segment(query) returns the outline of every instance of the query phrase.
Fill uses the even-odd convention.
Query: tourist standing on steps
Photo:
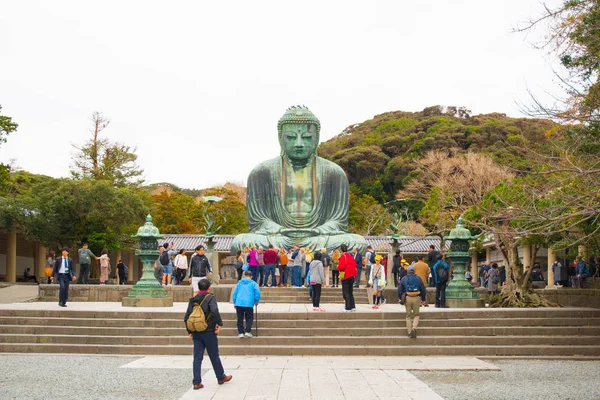
[[[211,282],[207,279],[203,279],[197,283],[199,292],[189,300],[188,308],[184,318],[184,323],[194,343],[193,358],[193,389],[196,390],[203,388],[201,373],[201,369],[205,349],[208,354],[218,383],[220,385],[230,381],[233,377],[230,375],[226,375],[219,355],[218,344],[218,336],[223,325],[215,296],[210,293],[210,288]],[[196,304],[201,305],[204,314],[206,319],[207,326],[206,330],[199,332],[189,330],[187,322]]]
[[[576,284],[578,288],[584,288],[584,279],[590,276],[589,269],[587,265],[580,256],[575,257],[575,276]]]
[[[258,269],[259,265],[257,257],[257,250],[255,245],[251,246],[247,261],[249,266],[249,269],[252,273],[252,278],[255,282],[260,283],[257,281],[258,277]]]
[[[165,246],[169,246],[166,242],[165,245],[160,245],[158,251],[161,253],[155,262],[154,269],[155,267],[155,279],[158,281],[159,285],[162,281],[163,276],[164,272],[164,267],[161,261],[161,259],[166,260],[167,257],[168,259],[168,253]],[[163,253],[167,253],[164,256]]]
[[[446,303],[446,288],[450,275],[449,266],[443,259],[443,254],[437,254],[437,260],[433,266],[433,270],[432,274],[434,278],[436,289],[436,301],[435,305],[439,308],[447,308]]]
[[[234,259],[233,264],[236,270],[237,276],[237,280],[238,282],[242,279],[243,275],[243,264],[244,264],[242,251],[238,250]]]
[[[103,249],[101,252],[101,255],[99,259],[100,261],[100,285],[104,285],[108,283],[109,275],[111,271],[110,260],[107,249]]]
[[[385,269],[381,261],[382,257],[378,254],[375,258],[375,264],[371,265],[370,274],[368,280],[368,286],[372,287],[373,291],[373,304],[372,308],[378,309],[380,303],[384,297],[382,293],[386,285],[385,273]]]
[[[95,256],[88,247],[88,243],[83,241],[82,246],[78,251],[78,257],[80,266],[80,270],[79,277],[76,284],[89,284],[89,278],[91,262],[92,258],[96,260],[100,257]]]
[[[429,248],[429,252],[427,256],[428,264],[431,269],[432,269],[434,264],[438,261],[438,257],[441,253],[439,251],[435,250],[435,246],[430,244]]]
[[[256,259],[258,263],[258,279],[257,283],[258,283],[260,287],[264,287],[265,283],[265,270],[264,253],[264,249],[261,245],[257,250],[256,255]]]
[[[331,258],[327,252],[327,248],[323,248],[321,251],[322,257],[321,261],[322,261],[324,269],[325,278],[324,285],[326,287],[330,287],[329,282],[331,274],[330,263],[331,265]]]
[[[426,289],[424,283],[420,277],[415,274],[415,267],[411,265],[408,267],[407,276],[403,277],[398,288],[398,296],[401,300],[404,293],[406,296],[404,303],[406,310],[406,321],[407,333],[410,338],[417,338],[417,330],[419,322],[419,313],[421,305],[425,305],[426,299]]]
[[[367,285],[366,283],[365,287],[369,287],[368,281],[370,277],[371,273],[371,269],[372,267],[375,263],[375,256],[376,254],[372,247],[373,246],[368,245],[367,247],[367,251],[364,258],[364,264],[366,265],[365,272],[365,278],[367,281]]]
[[[47,278],[47,284],[51,284],[53,277],[53,269],[55,261],[55,253],[54,251],[50,251],[47,259],[46,262],[45,274]]]
[[[554,280],[554,284],[555,286],[559,286],[561,279],[562,264],[557,260],[555,260],[552,265],[551,267],[553,271]]]
[[[127,279],[128,271],[128,267],[121,261],[123,260],[118,260],[117,269],[118,274],[119,282],[120,285],[124,285]]]
[[[354,287],[358,289],[361,277],[361,273],[364,268],[363,265],[363,259],[362,255],[359,251],[357,247],[353,249],[355,264],[357,273],[357,275],[355,278]]]
[[[487,284],[487,289],[489,294],[491,294],[495,293],[498,283],[500,282],[498,266],[497,263],[493,263],[490,268],[486,274]]]
[[[322,261],[323,256],[321,252],[315,252],[313,261],[311,261],[309,269],[310,280],[310,284],[312,288],[312,293],[313,311],[326,311],[320,307],[321,290],[323,285],[325,281],[325,276],[324,267]]]
[[[237,284],[234,290],[232,298],[237,316],[237,320],[238,338],[253,338],[251,333],[254,315],[253,317],[254,306],[259,303],[261,293],[258,284],[252,279],[252,275],[250,271],[244,271],[243,278]]]
[[[174,264],[176,269],[175,280],[176,285],[181,285],[187,274],[188,266],[188,262],[187,257],[185,253],[185,249],[180,249],[179,254],[175,257]]]
[[[341,255],[340,251],[337,249],[335,249],[332,254],[331,258],[332,280],[332,287],[339,287],[339,272],[338,268],[339,262]]]
[[[340,272],[340,278],[342,281],[342,291],[345,303],[345,312],[356,311],[355,303],[353,293],[354,280],[357,275],[357,268],[355,259],[352,255],[348,253],[348,249],[346,245],[342,245],[340,248],[342,252],[339,262],[338,269]]]
[[[423,283],[426,284],[426,282],[428,282],[429,277],[433,275],[430,274],[430,269],[427,263],[424,262],[424,256],[420,254],[417,258],[417,262],[414,265],[414,270],[416,275],[420,277]],[[424,306],[428,307],[426,300]]]
[[[69,247],[63,247],[62,252],[62,256],[57,258],[53,266],[52,276],[56,278],[60,286],[59,293],[59,301],[58,305],[62,307],[66,307],[66,303],[68,299],[69,286],[71,281],[75,281],[76,278],[74,264],[71,258],[68,257],[69,251]]]
[[[280,275],[279,287],[287,287],[288,273],[288,255],[284,247],[279,248],[279,258],[278,267]]]
[[[269,276],[271,281],[270,287],[277,287],[276,280],[276,276],[275,271],[278,260],[278,254],[273,245],[269,243],[268,250],[264,252],[263,258],[265,266],[265,276],[263,281],[262,286],[268,286]]]
[[[286,279],[285,286],[288,287],[293,286],[294,280],[294,260],[293,258],[294,250],[290,248],[288,251],[287,258],[288,259],[287,266],[287,273],[290,284]]]
[[[400,250],[396,250],[392,260],[393,264],[392,268],[392,272],[394,281],[394,286],[398,288],[399,280],[402,278],[399,275],[401,268],[401,259],[402,259]]]
[[[309,248],[305,248],[305,262],[303,274],[303,278],[304,280],[308,279],[309,270],[310,262],[312,262],[313,257],[311,252]],[[310,288],[310,286],[307,281],[305,286]]]
[[[305,249],[303,248],[299,248],[294,251],[295,255],[293,259],[294,261],[294,278],[295,278],[293,283],[294,287],[298,288],[303,286],[302,283],[302,272],[304,268],[306,258]]]
[[[189,282],[191,282],[195,294],[199,289],[199,282],[202,280],[208,280],[208,277],[213,274],[211,265],[207,257],[204,253],[204,245],[200,245],[196,247],[195,252],[190,261],[189,272]]]

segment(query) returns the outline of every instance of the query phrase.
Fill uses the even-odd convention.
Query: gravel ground
[[[13,399],[41,399],[45,400],[68,399],[180,399],[192,384],[191,368],[186,370],[176,369],[135,369],[119,367],[141,357],[107,356],[19,355],[3,354],[0,357],[0,398],[4,400]]]
[[[510,399],[529,400],[535,400],[539,399],[550,400],[558,399],[563,400],[585,400],[600,399],[600,361],[538,360],[491,360],[490,362],[498,366],[502,371],[476,372],[411,371],[415,375],[446,400],[506,400]]]

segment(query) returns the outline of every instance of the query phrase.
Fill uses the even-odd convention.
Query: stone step
[[[0,325],[0,334],[45,335],[69,335],[108,336],[181,336],[187,334],[182,322],[180,327],[163,328],[147,327],[110,327],[68,326],[39,326],[17,325]],[[586,326],[544,327],[474,327],[467,330],[463,327],[433,327],[419,326],[420,334],[428,336],[555,336],[571,336],[574,342],[578,335],[588,336],[593,335],[600,335],[600,327]],[[259,335],[267,337],[278,336],[315,336],[328,337],[351,336],[356,337],[404,335],[405,327],[387,327],[375,329],[371,326],[348,328],[328,328],[324,327],[312,328],[271,328],[265,327],[259,322]],[[221,336],[237,336],[237,326],[233,323],[223,327]]]
[[[177,328],[183,325],[183,319],[181,315],[176,319],[110,319],[100,318],[88,319],[78,318],[0,317],[0,326],[7,325],[65,326],[112,327],[136,327]],[[600,318],[518,318],[501,320],[471,319],[437,319],[421,318],[420,327],[444,327],[450,325],[456,327],[464,327],[533,326],[600,326]],[[342,320],[330,320],[298,319],[294,320],[262,318],[260,314],[258,321],[262,327],[267,328],[349,328],[369,326],[373,328],[394,327],[404,327],[406,323],[405,318],[387,319],[370,319],[369,314],[363,315],[364,319]],[[237,320],[234,314],[223,314],[222,318],[226,326],[235,325]]]
[[[259,336],[246,341],[235,336],[223,336],[219,338],[220,345],[258,346],[325,346],[330,347],[360,345],[365,346],[372,344],[379,346],[396,346],[403,345],[407,346],[415,344],[422,346],[465,346],[469,345],[480,346],[522,346],[539,345],[541,341],[548,346],[600,346],[596,336],[578,336],[575,344],[571,336],[553,336],[549,337],[531,336],[429,336],[421,335],[415,340],[408,338],[404,330],[400,330],[396,336],[377,336],[375,343],[371,343],[373,338],[359,338],[352,336],[325,337],[287,336]],[[100,336],[78,335],[50,335],[0,334],[0,343],[72,344],[86,344],[136,346],[182,346],[189,345],[191,340],[187,335],[163,337],[159,336]]]
[[[571,318],[600,318],[600,310],[590,309],[568,309],[564,308],[550,309],[480,309],[471,311],[446,309],[438,311],[431,306],[429,311],[421,313],[421,319],[465,319],[498,320],[517,318],[552,318],[556,319]],[[59,317],[93,319],[99,318],[122,319],[166,319],[181,320],[184,312],[158,311],[149,312],[141,311],[86,311],[66,309],[54,310],[20,310],[0,309],[0,317],[42,317],[46,318]],[[261,312],[259,305],[259,314],[261,319],[281,319],[294,320],[298,319],[333,320],[363,319],[382,320],[404,318],[405,313],[401,312],[396,313],[388,312],[370,312],[339,313],[327,312],[322,313],[306,312]],[[224,318],[229,315],[234,319],[234,313],[221,313]]]
[[[358,345],[327,347],[319,346],[265,346],[255,345],[249,346],[244,343],[237,345],[219,345],[219,351],[221,355],[246,355],[277,356],[401,356],[473,356],[477,357],[494,356],[589,356],[600,357],[600,346],[548,346],[544,345],[508,346],[475,346],[471,345],[463,346],[426,346],[418,345],[416,338],[411,345],[385,346],[368,346]],[[159,346],[139,346],[64,344],[10,343],[0,343],[0,352],[27,353],[113,354],[158,355],[192,355],[192,346],[191,342],[187,345]]]

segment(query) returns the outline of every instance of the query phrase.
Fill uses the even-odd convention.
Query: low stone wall
[[[72,284],[69,288],[69,301],[78,302],[121,302],[124,297],[126,297],[133,285],[88,285]],[[191,286],[163,286],[168,294],[173,297],[173,302],[188,302],[193,295],[193,290]],[[39,285],[39,301],[58,301],[59,285],[55,284],[49,285]],[[222,302],[230,302],[233,285],[216,285],[211,287],[211,292],[217,297],[217,301]]]

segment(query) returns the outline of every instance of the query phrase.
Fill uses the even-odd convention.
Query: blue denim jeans
[[[301,266],[297,266],[293,267],[293,285],[296,286],[300,286],[302,285],[302,281],[301,272],[302,274]]]
[[[280,282],[282,286],[285,286],[287,284],[288,276],[288,267],[286,266],[281,266],[279,267],[280,271]]]
[[[258,266],[249,266],[249,269],[252,274],[252,281],[253,279],[256,283],[257,282],[258,276],[258,272],[257,274],[258,268]]]
[[[225,378],[225,373],[219,356],[218,343],[218,339],[213,330],[207,330],[202,332],[192,332],[193,344],[194,344],[193,361],[193,384],[196,385],[202,383],[201,374],[201,367],[205,349],[206,349],[216,376],[218,381]]]
[[[257,278],[258,276],[258,281],[257,281],[260,286],[264,285],[265,270],[265,266],[263,265],[259,265],[258,267]]]
[[[271,276],[271,287],[275,287],[276,285],[275,270],[275,264],[269,264],[265,266],[265,270],[266,272],[264,276],[263,282],[263,286],[266,286],[268,282],[269,276],[270,274]]]

